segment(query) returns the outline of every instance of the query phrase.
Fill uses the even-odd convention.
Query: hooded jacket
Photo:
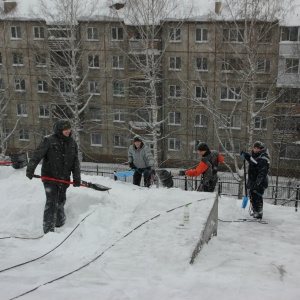
[[[261,191],[262,190],[266,189],[268,186],[268,174],[269,170],[270,158],[268,151],[266,148],[262,148],[260,152],[258,153],[251,152],[251,155],[245,157],[249,163],[248,176],[248,188],[255,190],[257,189]]]
[[[153,156],[149,147],[147,146],[142,142],[140,148],[137,148],[134,144],[130,146],[129,145],[128,154],[128,160],[129,164],[132,163],[134,164],[136,168],[141,169],[154,166],[154,160]]]
[[[33,153],[27,168],[27,172],[34,174],[35,169],[41,160],[43,159],[42,167],[41,171],[41,175],[69,181],[72,172],[74,182],[79,183],[81,182],[80,169],[80,165],[78,157],[78,147],[76,142],[71,136],[65,137],[62,133],[63,130],[71,127],[68,127],[69,123],[65,120],[60,120],[52,126],[54,130],[54,134],[45,137]]]

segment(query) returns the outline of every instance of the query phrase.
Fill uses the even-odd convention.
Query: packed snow
[[[1,191],[0,212],[0,300],[16,299],[45,300],[63,299],[68,300],[96,299],[107,300],[169,300],[195,299],[208,300],[275,299],[296,300],[300,299],[300,242],[299,233],[300,221],[299,214],[293,207],[284,207],[265,204],[263,220],[268,224],[253,222],[235,222],[242,218],[249,218],[248,209],[241,209],[241,200],[223,196],[219,197],[219,212],[218,235],[212,238],[203,248],[192,265],[189,262],[214,199],[215,193],[186,192],[176,188],[169,189],[152,187],[149,189],[99,176],[83,175],[81,179],[111,187],[110,192],[103,192],[84,187],[76,188],[70,186],[67,192],[66,214],[67,218],[66,224],[54,232],[43,235],[42,220],[45,198],[43,185],[40,179],[29,180],[25,175],[25,169],[18,170],[2,166],[0,170],[0,187]],[[189,204],[189,222],[184,222],[184,204]],[[40,174],[39,166],[35,173]]]

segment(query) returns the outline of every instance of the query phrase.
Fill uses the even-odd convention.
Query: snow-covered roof
[[[203,21],[213,19],[218,19],[222,20],[227,19],[232,19],[232,15],[228,8],[227,3],[231,1],[223,0],[164,0],[161,2],[167,5],[164,9],[166,10],[166,14],[157,14],[156,18],[158,19],[165,15],[164,20],[166,19],[170,20],[175,19],[194,21]],[[124,19],[125,23],[128,24],[132,23],[129,17],[128,10],[134,9],[136,0],[73,0],[81,4],[84,3],[88,8],[88,3],[95,1],[98,3],[93,12],[95,16],[95,20],[109,20],[116,17]],[[48,5],[53,11],[53,15],[57,19],[60,15],[55,8],[57,3],[61,3],[61,0],[6,0],[6,2],[17,2],[17,6],[12,16],[19,18],[27,18],[31,19],[42,18],[46,18],[40,13],[39,4],[42,1]],[[270,16],[270,20],[275,18],[281,21],[281,25],[286,26],[300,26],[300,4],[295,4],[292,6],[284,9],[285,1],[283,0],[278,2],[278,5],[283,5],[279,15]],[[238,15],[243,13],[242,7],[243,5],[242,0],[233,6],[234,14]],[[221,2],[221,9],[219,14],[214,13],[217,2]],[[0,8],[3,7],[3,1],[0,0]],[[300,2],[299,0],[295,0],[294,3]],[[261,13],[265,13],[263,8]],[[112,8],[117,6],[117,9]]]

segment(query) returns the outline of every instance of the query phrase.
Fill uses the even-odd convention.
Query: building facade
[[[127,150],[134,134],[140,134],[152,147],[155,143],[159,165],[171,167],[187,166],[199,159],[196,148],[199,141],[205,141],[212,147],[227,155],[229,164],[232,156],[238,157],[241,150],[250,148],[249,141],[262,140],[271,151],[272,168],[289,172],[299,166],[299,119],[297,115],[299,111],[299,27],[280,27],[278,23],[260,22],[245,25],[243,20],[235,21],[192,19],[183,21],[167,20],[151,37],[141,34],[148,31],[128,25],[117,19],[103,18],[80,20],[70,27],[63,24],[48,24],[42,19],[1,18],[0,23],[0,83],[2,138],[11,135],[6,144],[8,154],[23,151],[31,152],[39,143],[42,137],[52,132],[52,125],[59,118],[70,118],[74,125],[84,161],[117,163],[127,161]]]

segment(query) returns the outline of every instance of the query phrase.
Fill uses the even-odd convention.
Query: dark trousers
[[[148,169],[146,168],[142,168],[140,169],[136,169],[134,174],[133,177],[133,184],[136,185],[140,186],[141,181],[142,177],[143,174],[144,178],[144,186],[146,187],[150,187],[151,183],[151,175]]]
[[[250,189],[249,193],[250,195],[250,201],[254,212],[262,213],[263,209],[263,199],[264,189],[255,190]]]
[[[64,206],[66,201],[66,191],[69,186],[64,184],[48,183],[44,182],[44,186],[46,195],[46,202],[44,210],[43,227],[44,233],[48,233],[50,231],[54,231],[55,227],[60,227],[64,225],[66,218],[64,210]]]
[[[214,192],[216,185],[218,181],[218,176],[216,175],[214,175],[209,181],[205,183],[202,178],[201,182],[198,188],[197,187],[197,191],[202,192]]]

